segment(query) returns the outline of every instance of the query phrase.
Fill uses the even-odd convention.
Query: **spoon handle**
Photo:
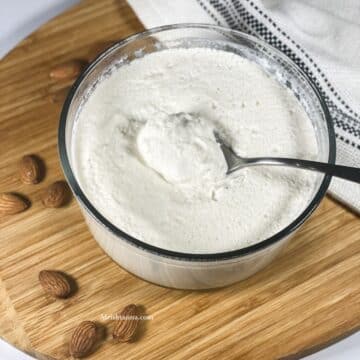
[[[313,161],[297,159],[287,158],[265,157],[259,157],[257,158],[247,158],[243,163],[245,162],[247,166],[254,165],[282,165],[305,169],[322,172],[337,177],[355,182],[360,183],[360,168],[350,167],[349,166],[337,165]],[[236,170],[231,168],[228,173],[232,172]],[[234,168],[237,166],[235,164]]]

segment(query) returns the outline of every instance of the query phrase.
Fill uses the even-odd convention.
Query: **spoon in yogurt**
[[[257,157],[249,158],[241,157],[234,152],[231,147],[226,144],[226,142],[217,131],[214,131],[214,135],[217,142],[219,143],[227,164],[227,175],[245,167],[259,165],[286,166],[304,169],[321,172],[350,181],[360,183],[360,168],[351,167],[320,162],[300,159],[277,157]]]

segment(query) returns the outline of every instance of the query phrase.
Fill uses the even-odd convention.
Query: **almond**
[[[23,211],[28,208],[28,203],[25,199],[18,195],[13,193],[4,193],[0,194],[0,216],[3,215],[9,215],[19,213]]]
[[[25,155],[21,160],[19,166],[20,180],[25,184],[35,184],[39,182],[40,180],[40,167],[38,159],[34,156],[32,155]]]
[[[62,79],[69,79],[77,77],[82,71],[85,67],[87,63],[81,60],[72,60],[67,62],[66,62],[57,66],[51,70],[50,75],[51,78],[59,80]]]
[[[89,321],[83,321],[75,330],[72,335],[69,347],[69,351],[72,356],[76,358],[80,358],[84,357],[90,353],[95,343],[96,339],[96,323]]]
[[[42,202],[45,207],[53,208],[57,208],[60,207],[65,204],[68,198],[69,194],[69,190],[67,185],[66,182],[62,181],[57,181],[50,185],[46,190],[42,197]]]
[[[42,270],[39,274],[39,281],[44,290],[49,294],[55,297],[60,298],[65,298],[69,296],[71,292],[71,287],[69,282],[65,275],[57,271],[47,270]]]
[[[113,331],[113,337],[116,341],[121,342],[127,342],[131,340],[134,335],[138,325],[139,320],[138,319],[138,310],[136,304],[131,304],[127,306],[119,313],[117,315],[120,319],[116,320]]]
[[[51,103],[55,104],[58,103],[63,104],[69,92],[69,88],[63,88],[54,93],[49,94],[48,99],[49,99]]]

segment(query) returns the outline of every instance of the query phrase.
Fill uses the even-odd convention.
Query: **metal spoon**
[[[287,166],[322,172],[337,177],[355,182],[360,183],[360,168],[337,165],[313,161],[289,158],[275,157],[264,157],[246,158],[238,156],[226,143],[221,137],[218,132],[214,131],[215,140],[219,143],[228,167],[227,174],[229,174],[237,170],[248,166],[261,165],[274,165]]]

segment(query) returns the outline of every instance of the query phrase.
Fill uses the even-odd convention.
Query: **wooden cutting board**
[[[49,72],[54,66],[64,61],[77,58],[90,58],[108,41],[116,40],[143,29],[128,5],[120,0],[88,0],[44,26],[25,40],[0,63],[0,192],[13,191],[28,195],[32,202],[31,208],[24,213],[0,219],[0,334],[6,340],[40,358],[69,359],[67,344],[73,328],[82,320],[94,320],[111,329],[111,322],[102,320],[102,314],[111,314],[129,303],[138,303],[154,319],[142,323],[137,341],[129,344],[112,344],[109,334],[90,359],[271,359],[289,357],[297,358],[349,334],[360,328],[360,222],[358,217],[327,197],[312,217],[296,236],[281,257],[259,274],[245,281],[223,289],[199,292],[174,290],[147,283],[126,272],[110,260],[97,245],[88,230],[74,199],[67,207],[59,209],[46,209],[41,205],[40,196],[46,186],[56,180],[63,178],[57,152],[57,127],[63,96],[70,83],[49,80]],[[43,269],[59,269],[77,278],[80,290],[69,300],[54,300],[44,294],[37,280],[38,272]],[[47,172],[44,181],[37,185],[22,185],[15,169],[21,156],[29,153],[39,154],[46,163]]]

